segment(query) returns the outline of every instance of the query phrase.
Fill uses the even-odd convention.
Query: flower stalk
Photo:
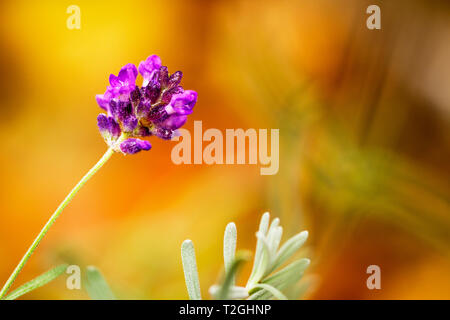
[[[0,299],[3,299],[6,295],[9,289],[27,262],[43,238],[67,205],[68,205],[73,198],[88,180],[108,161],[114,152],[113,148],[109,148],[101,158],[82,178],[75,186],[60,204],[44,226],[41,230],[16,267],[13,272],[8,279],[3,287],[0,292]]]

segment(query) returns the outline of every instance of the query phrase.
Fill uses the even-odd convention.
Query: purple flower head
[[[182,78],[182,71],[177,71],[171,74],[166,66],[162,66],[160,58],[153,54],[140,63],[138,68],[132,64],[125,65],[116,76],[112,73],[109,78],[109,85],[104,94],[96,96],[97,103],[108,114],[99,114],[98,119],[98,127],[107,144],[116,151],[126,154],[133,154],[143,150],[148,150],[152,147],[149,142],[138,138],[154,135],[165,140],[171,140],[176,130],[185,124],[187,120],[187,116],[193,112],[193,108],[197,100],[197,92],[190,90],[185,90],[179,85]],[[143,76],[142,86],[135,85],[138,72]]]

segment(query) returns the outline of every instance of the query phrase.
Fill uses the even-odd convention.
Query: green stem
[[[27,262],[34,251],[55,221],[59,216],[63,210],[87,181],[105,164],[114,152],[112,148],[109,148],[99,161],[90,169],[70,192],[58,207],[41,230],[27,251],[18,264],[13,272],[8,279],[3,287],[0,292],[0,299],[3,299],[7,293],[9,289],[24,266]]]

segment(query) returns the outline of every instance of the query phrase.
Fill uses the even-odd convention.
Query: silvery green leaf
[[[268,266],[267,266],[263,275],[263,277],[267,276],[269,274],[275,269],[274,265],[277,257],[277,252],[281,239],[283,230],[281,226],[276,226],[273,230],[273,232],[269,231],[269,233],[271,232],[271,238],[267,241],[270,249],[270,257],[268,262]]]
[[[232,282],[236,275],[238,270],[244,262],[248,260],[248,258],[249,254],[245,252],[241,252],[237,254],[235,258],[232,262],[228,271],[229,272],[226,272],[224,281],[220,288],[220,289],[217,295],[218,299],[223,300],[229,299],[231,298],[230,291],[233,286]]]
[[[281,290],[289,285],[297,283],[300,279],[303,273],[310,264],[310,260],[306,258],[298,259],[281,270],[263,280],[263,282],[271,285]]]
[[[272,286],[281,291],[295,284],[299,281],[303,274],[304,270],[308,267],[310,263],[309,259],[304,258],[296,261],[288,265],[288,266],[267,278],[262,281],[263,283],[268,284]],[[264,289],[262,290],[253,290],[253,287],[250,291],[251,296],[248,298],[254,300],[263,300],[270,299],[273,295],[272,293]]]
[[[224,237],[223,251],[224,259],[225,272],[228,272],[235,257],[236,244],[237,240],[237,234],[236,225],[233,223],[229,223],[226,227]],[[233,281],[233,285],[234,283],[234,279],[232,279]]]
[[[276,252],[276,248],[274,252],[274,241],[276,234],[276,230],[278,226],[280,221],[279,218],[275,218],[270,225],[267,235],[267,237],[266,237],[268,242],[270,251],[271,253],[273,252],[274,254]]]
[[[276,253],[279,247],[279,243],[280,244],[283,231],[283,228],[280,226],[278,226],[275,231],[274,233],[273,244],[274,249],[273,249],[275,253]]]
[[[261,258],[263,254],[263,245],[262,240],[258,239],[257,241],[255,253],[253,266],[251,274],[248,281],[248,285],[254,282],[253,279],[258,267],[259,267]],[[266,235],[269,225],[270,215],[268,212],[264,213],[261,219],[259,227],[259,230],[258,230],[261,234]]]
[[[219,298],[218,297],[219,291],[220,293],[221,286],[215,284],[210,287],[208,291],[209,291],[210,295],[215,299]]]
[[[21,296],[42,286],[52,281],[66,271],[68,264],[62,264],[48,271],[28,282],[11,292],[4,300],[14,300]]]
[[[273,295],[273,296],[279,300],[288,300],[288,298],[280,291],[274,287],[268,284],[261,283],[254,285],[254,288],[258,288],[262,289],[267,292],[268,292]]]
[[[233,286],[231,289],[229,294],[230,298],[231,299],[235,300],[236,299],[246,299],[249,295],[247,290],[245,287],[237,286]]]
[[[245,287],[237,286],[231,286],[228,293],[228,298],[232,300],[242,299],[246,299],[249,295],[247,290]],[[221,288],[219,285],[214,285],[210,287],[209,292],[213,297],[217,299]]]
[[[280,249],[269,273],[271,272],[280,266],[286,261],[304,244],[308,237],[308,231],[303,231],[288,240],[282,245]]]
[[[88,266],[86,269],[86,283],[85,287],[87,292],[91,299],[96,300],[114,300],[116,299],[109,286],[100,271],[96,267],[92,266]]]
[[[195,251],[193,243],[191,240],[185,240],[182,244],[181,248],[181,252],[183,268],[185,279],[185,281],[188,293],[191,300],[201,300],[200,284],[198,274],[197,266],[196,262]]]
[[[246,286],[248,287],[252,287],[252,286],[260,281],[266,272],[269,266],[271,259],[271,254],[269,244],[266,237],[260,232],[258,231],[256,235],[258,239],[258,241],[261,241],[262,245],[263,248],[259,265],[256,269],[256,271],[251,282]]]
[[[273,295],[268,291],[264,289],[255,288],[258,289],[260,289],[259,290],[253,293],[252,292],[248,298],[248,300],[269,300]]]

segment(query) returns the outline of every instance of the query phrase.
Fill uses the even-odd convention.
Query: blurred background
[[[187,238],[194,240],[203,295],[208,298],[207,288],[217,281],[222,264],[222,237],[227,222],[237,222],[239,249],[254,249],[259,218],[265,210],[281,218],[286,237],[307,228],[311,234],[304,254],[313,260],[305,281],[309,281],[307,299],[450,299],[450,3],[446,1],[405,0],[391,1],[363,0],[177,1],[2,1],[0,5],[0,83],[0,139],[0,280],[3,284],[52,212],[79,179],[107,149],[95,125],[99,110],[94,95],[104,92],[110,72],[116,74],[125,63],[138,63],[150,54],[158,54],[170,71],[183,70],[183,87],[198,91],[199,100],[185,128],[192,129],[194,120],[203,120],[203,128],[280,128],[280,167],[277,175],[261,176],[255,165],[174,165],[169,156],[175,143],[151,138],[152,150],[132,156],[115,155],[103,169],[83,188],[54,225],[17,280],[16,287],[61,262],[99,267],[119,299],[187,299],[180,257],[180,243]],[[84,291],[66,289],[64,276],[24,297],[30,299],[88,299]],[[366,29],[366,8],[373,3],[381,7],[381,30]],[[381,290],[366,289],[366,268],[373,263],[381,268]],[[66,8],[74,4],[81,9],[81,30],[68,30]],[[242,282],[249,276],[250,263],[242,273]]]

